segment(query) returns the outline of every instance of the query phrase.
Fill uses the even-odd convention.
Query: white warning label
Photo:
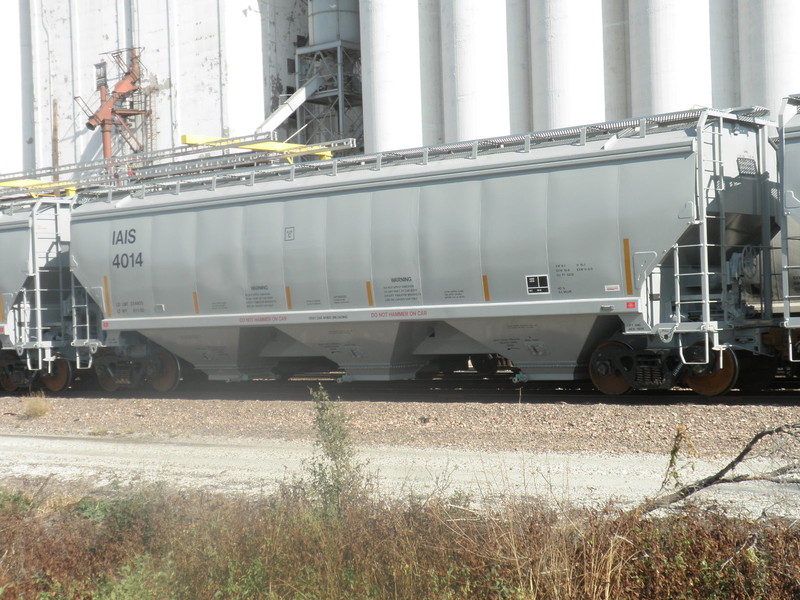
[[[527,292],[529,295],[540,294],[550,294],[549,283],[549,277],[546,273],[541,275],[530,275],[526,276]]]

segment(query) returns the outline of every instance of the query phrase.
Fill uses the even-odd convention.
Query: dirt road
[[[715,470],[759,428],[800,420],[800,408],[790,395],[755,404],[744,398],[730,398],[724,403],[699,404],[694,397],[672,396],[659,403],[652,397],[627,397],[624,403],[584,394],[541,394],[536,401],[477,401],[471,398],[448,398],[438,401],[417,397],[410,401],[398,394],[376,401],[342,398],[354,438],[381,491],[392,494],[466,493],[479,502],[510,493],[542,496],[552,501],[600,504],[612,498],[629,505],[656,493],[663,479],[672,440],[678,428],[687,428],[690,445],[681,464],[681,476],[687,481]],[[223,399],[211,385],[203,393],[165,398],[49,398],[43,416],[29,417],[30,397],[0,397],[0,479],[5,485],[32,488],[49,478],[48,484],[79,494],[91,490],[159,480],[169,485],[239,493],[259,493],[304,475],[306,463],[313,451],[312,402],[300,398],[308,389],[282,391],[288,399],[258,399],[276,388],[236,388],[236,398]],[[800,491],[796,487],[752,484],[718,491],[713,497],[753,514],[788,514],[800,517]],[[771,447],[752,468],[762,469],[777,452]]]

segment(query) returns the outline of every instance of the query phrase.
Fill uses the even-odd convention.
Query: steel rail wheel
[[[160,350],[155,357],[158,363],[157,374],[148,378],[148,382],[153,389],[163,393],[173,391],[178,385],[181,379],[181,370],[179,360],[171,353],[165,350]]]
[[[68,388],[72,382],[73,376],[73,371],[71,363],[67,360],[63,358],[57,358],[52,362],[50,373],[41,373],[40,378],[42,383],[47,390],[53,393],[58,393]]]
[[[110,392],[115,392],[119,389],[119,385],[114,378],[109,370],[105,367],[101,366],[97,366],[95,370],[98,384],[103,391]]]
[[[5,392],[9,393],[13,393],[19,390],[19,386],[3,371],[0,375],[0,386]]]
[[[709,365],[686,365],[682,379],[682,383],[696,393],[708,397],[722,395],[729,391],[736,383],[739,373],[739,366],[734,352],[726,348],[722,352],[722,366],[719,362],[719,352],[715,351],[711,355]]]
[[[630,391],[631,387],[623,372],[624,367],[620,359],[632,350],[629,345],[617,341],[610,341],[602,344],[595,349],[590,358],[589,372],[592,383],[601,392],[608,395],[621,395]]]
[[[739,368],[739,374],[737,379],[736,386],[742,393],[758,393],[768,388],[774,380],[778,369],[778,362],[775,357],[762,355],[755,355],[749,352],[743,351],[736,351],[736,357]]]

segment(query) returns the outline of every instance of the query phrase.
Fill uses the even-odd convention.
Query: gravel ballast
[[[547,394],[536,402],[466,402],[341,400],[350,420],[351,432],[357,444],[449,448],[489,451],[643,453],[668,454],[678,427],[686,427],[691,444],[699,457],[720,458],[732,454],[759,429],[800,421],[800,405],[773,401],[761,404],[738,402],[685,402],[686,396],[662,404],[652,399],[608,402],[602,396],[590,397]],[[47,413],[34,419],[26,416],[29,398],[25,396],[0,397],[0,432],[40,435],[76,435],[200,439],[204,438],[310,440],[314,438],[312,401],[202,398],[107,398],[61,397],[47,398]]]
[[[800,421],[800,408],[790,395],[765,398],[759,403],[742,396],[703,402],[691,395],[629,396],[622,400],[575,392],[543,392],[516,402],[511,395],[480,394],[465,400],[456,394],[431,392],[423,395],[382,394],[373,402],[360,393],[342,400],[353,439],[385,490],[420,493],[466,491],[476,494],[545,494],[554,499],[596,505],[612,499],[631,505],[658,492],[677,430],[686,430],[681,466],[686,480],[710,474],[726,462],[760,429]],[[18,396],[0,397],[0,483],[30,487],[41,481],[88,490],[124,483],[163,481],[182,487],[237,493],[269,490],[282,481],[301,475],[314,450],[313,405],[304,386],[285,394],[288,400],[266,399],[274,388],[206,387],[192,396],[107,398]],[[708,498],[745,507],[750,514],[800,514],[800,492],[794,487],[747,486],[729,486]],[[44,415],[29,416],[34,406],[44,404]]]

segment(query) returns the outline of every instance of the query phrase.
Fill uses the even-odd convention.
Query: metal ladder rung
[[[702,299],[694,299],[692,300],[683,300],[675,302],[676,306],[684,304],[695,304],[704,302]],[[713,304],[717,304],[721,303],[721,299],[709,299],[709,303]]]
[[[720,275],[720,273],[711,271],[706,273],[701,272],[685,273],[676,273],[675,276],[676,278],[687,277],[701,276],[708,275]]]
[[[676,302],[676,307],[685,305],[694,304],[703,304],[703,300],[681,300],[680,302]],[[710,304],[720,304],[722,300],[714,299],[709,301]]]
[[[686,244],[678,247],[678,249],[704,248],[702,244]],[[711,248],[719,248],[724,247],[720,244],[715,244],[709,243],[704,247]],[[729,246],[725,246],[726,248]]]

